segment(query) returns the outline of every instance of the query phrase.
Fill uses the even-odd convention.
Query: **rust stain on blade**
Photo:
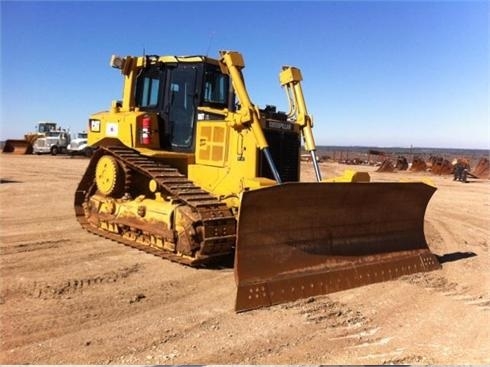
[[[425,209],[436,188],[420,183],[290,183],[244,193],[239,215],[238,236],[235,258],[235,277],[238,289],[236,304],[236,310],[241,311],[280,303],[314,295],[329,293],[372,283],[393,279],[402,275],[440,268],[439,264],[426,243],[423,228]]]

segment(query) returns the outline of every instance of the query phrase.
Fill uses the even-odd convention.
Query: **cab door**
[[[188,152],[193,151],[194,143],[196,116],[197,105],[199,96],[198,95],[196,85],[199,73],[199,66],[194,64],[187,65],[181,64],[174,68],[169,70],[169,75],[164,111],[164,118],[168,124],[170,148],[174,151],[183,151]]]
[[[141,74],[138,77],[135,97],[136,105],[143,111],[147,111],[156,115],[158,122],[158,132],[157,130],[160,148],[165,150],[169,150],[169,134],[164,112],[165,87],[165,83],[167,75],[166,68],[163,64],[157,64],[143,70]]]

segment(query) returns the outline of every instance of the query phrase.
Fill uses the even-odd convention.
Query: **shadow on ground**
[[[436,256],[440,264],[444,264],[443,263],[456,261],[472,257],[477,256],[477,254],[473,252],[455,252],[453,253],[445,254],[441,256],[437,255]]]
[[[0,178],[0,184],[9,183],[21,183],[21,181],[19,181],[7,179]]]

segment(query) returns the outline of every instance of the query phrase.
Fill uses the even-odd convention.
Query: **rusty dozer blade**
[[[27,140],[19,139],[9,139],[5,141],[5,144],[2,151],[3,153],[22,154],[32,154],[33,152],[33,145],[29,142]]]
[[[243,193],[239,212],[237,245],[235,255],[235,278],[237,285],[236,312],[282,303],[316,295],[329,293],[392,279],[411,273],[434,270],[440,268],[438,260],[429,250],[423,231],[425,209],[436,188],[422,183],[289,183]]]

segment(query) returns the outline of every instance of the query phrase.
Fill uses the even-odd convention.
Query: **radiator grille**
[[[269,145],[269,149],[280,176],[283,182],[290,182],[299,181],[300,144],[301,144],[299,134],[295,131],[289,131],[277,129],[265,128],[264,133],[267,141]],[[274,178],[263,152],[260,152],[259,157],[259,176],[274,179]]]

